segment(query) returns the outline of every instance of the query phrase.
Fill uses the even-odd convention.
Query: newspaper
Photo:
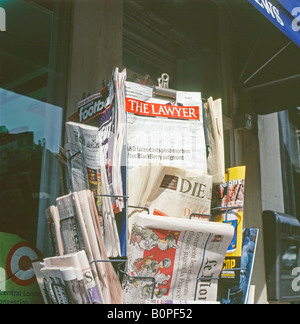
[[[69,152],[70,157],[81,152],[71,160],[71,174],[74,193],[88,189],[93,191],[98,211],[98,214],[102,215],[103,219],[103,233],[106,247],[109,257],[116,257],[121,255],[120,246],[120,240],[113,208],[112,202],[109,196],[111,193],[105,165],[103,147],[101,144],[101,133],[96,127],[72,122],[66,122],[66,131],[67,139],[66,148]],[[88,184],[85,183],[87,178]]]
[[[93,191],[95,196],[99,212],[101,212],[102,202],[101,197],[96,195],[101,195],[101,161],[100,140],[98,128],[73,122],[65,122],[66,138],[65,151],[67,152],[70,164],[70,172],[72,188],[72,191],[79,191],[89,189]]]
[[[154,98],[152,87],[131,82],[126,82],[126,101],[127,123],[127,149],[128,171],[130,177],[133,169],[137,166],[148,163],[174,166],[195,169],[201,172],[207,173],[206,150],[203,122],[203,117],[201,93],[193,92],[176,92],[176,102]]]
[[[125,108],[125,90],[126,70],[119,72],[119,68],[114,68],[111,79],[107,86],[100,92],[92,95],[78,103],[78,116],[76,120],[80,123],[97,127],[99,132],[101,149],[103,153],[105,166],[108,182],[110,195],[119,197],[111,197],[112,202],[115,214],[120,212],[124,206],[123,196],[122,175],[121,171],[122,157],[125,141],[126,121]]]
[[[191,218],[193,214],[204,215],[210,215],[212,188],[212,177],[203,173],[198,174],[195,170],[181,169],[173,167],[163,167],[147,199],[145,206],[149,208],[152,213],[156,215],[169,216],[183,218]],[[203,216],[199,216],[200,219]]]
[[[85,288],[87,292],[90,304],[102,304],[102,302],[95,282],[93,274],[86,255],[85,251],[81,249],[81,251],[61,256],[51,257],[44,259],[45,266],[64,266],[77,268],[81,269],[83,277]]]
[[[60,219],[60,226],[65,253],[69,254],[83,250],[85,251],[87,256],[102,303],[108,304],[113,303],[120,303],[122,300],[121,286],[114,269],[110,262],[105,262],[108,258],[102,235],[95,202],[91,190],[84,190],[79,192],[75,192],[56,199],[58,212]]]
[[[46,303],[51,304],[89,304],[89,299],[85,287],[81,270],[77,268],[69,267],[50,267],[41,265],[40,270],[41,275],[43,279],[43,285],[44,293],[46,297]]]
[[[46,216],[48,228],[51,239],[51,241],[53,245],[53,251],[55,251],[55,254],[62,255],[64,254],[64,249],[61,234],[60,221],[57,206],[50,206],[46,211]]]
[[[149,208],[150,214],[183,218],[191,218],[196,217],[199,219],[205,219],[209,220],[211,206],[212,186],[212,176],[194,170],[174,167],[162,166],[140,166],[136,168],[133,174],[132,180],[129,185],[129,206],[140,206]]]
[[[144,303],[149,299],[217,301],[217,294],[218,278],[222,268],[225,255],[234,233],[233,226],[226,224],[150,215],[136,214],[131,217],[132,222],[126,269],[127,276],[123,279],[123,289],[124,303]]]
[[[214,100],[211,96],[204,105],[206,113],[207,126],[208,140],[209,145],[208,146],[207,169],[208,173],[213,176],[213,183],[218,184],[225,182],[225,163],[224,148],[223,127],[222,104],[222,99]]]

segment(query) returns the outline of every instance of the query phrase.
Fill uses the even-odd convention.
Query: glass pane
[[[48,241],[45,217],[45,210],[56,195],[57,165],[53,153],[57,153],[61,144],[62,126],[62,108],[47,103],[48,95],[50,50],[52,37],[53,9],[53,1],[48,1],[30,0],[0,0],[0,7],[4,9],[6,21],[6,30],[0,32],[0,41],[1,45],[0,56],[0,177],[0,304],[11,303],[40,303],[40,291],[37,286],[31,262],[39,258],[44,251],[39,248],[44,246],[38,242]],[[2,294],[1,291],[16,292],[12,294]],[[52,74],[56,72],[51,66]]]
[[[43,153],[46,151],[53,152],[58,152],[61,139],[62,109],[35,99],[11,92],[0,88],[0,159],[1,163],[0,178],[0,200],[1,204],[0,219],[0,230],[5,232],[17,234],[24,239],[35,242],[39,199],[41,195],[40,190],[41,169]]]
[[[51,199],[55,198],[56,182],[56,165],[53,161],[53,153],[57,153],[61,144],[62,126],[62,108],[47,103],[49,60],[53,14],[52,7],[37,3],[42,1],[32,0],[0,0],[0,7],[4,9],[6,20],[6,31],[0,31],[0,66],[1,70],[0,75],[0,291],[19,292],[22,296],[15,294],[8,295],[0,293],[0,303],[39,302],[39,297],[31,262],[39,257],[40,253],[36,248],[38,240],[46,240],[46,231],[40,230],[43,235],[37,234],[40,227],[45,227],[45,223],[39,220],[45,220],[45,210]],[[52,0],[47,3],[53,4]]]
[[[41,196],[40,189],[41,171],[43,154],[47,151],[57,153],[61,139],[62,109],[45,103],[47,96],[48,69],[53,13],[52,8],[38,5],[34,1],[16,0],[0,0],[0,6],[4,9],[6,20],[6,31],[0,33],[1,48],[0,55],[1,72],[0,77],[0,148],[1,169],[0,174],[1,187],[0,194],[1,199],[0,230],[19,235],[35,244],[39,200]]]

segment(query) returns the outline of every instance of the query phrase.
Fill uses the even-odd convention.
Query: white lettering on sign
[[[270,1],[266,0],[255,0],[256,3],[262,8],[266,10],[268,14],[272,16],[273,18],[277,20],[277,21],[280,25],[284,26],[284,23],[280,17],[280,13],[277,7],[273,5]]]
[[[2,291],[6,291],[6,274],[5,269],[4,269],[0,267],[0,292]]]
[[[296,276],[296,277],[292,282],[292,288],[294,292],[299,292],[300,290],[300,267],[296,268],[294,268],[292,272],[292,276]]]
[[[293,31],[298,32],[300,31],[300,7],[296,7],[292,10],[292,14],[295,18],[292,22],[292,27]]]

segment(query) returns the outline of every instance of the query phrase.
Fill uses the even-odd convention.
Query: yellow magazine
[[[214,215],[218,215],[215,221],[231,224],[235,229],[235,233],[231,243],[228,248],[221,277],[222,278],[235,279],[233,280],[239,281],[239,270],[234,270],[240,268],[242,251],[243,227],[243,219],[244,197],[245,184],[246,166],[240,166],[227,169],[225,176],[225,183],[215,186],[213,196],[213,206]]]

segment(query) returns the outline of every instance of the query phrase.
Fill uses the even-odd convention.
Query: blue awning
[[[300,48],[300,0],[247,0],[267,18],[278,28],[291,40]]]

